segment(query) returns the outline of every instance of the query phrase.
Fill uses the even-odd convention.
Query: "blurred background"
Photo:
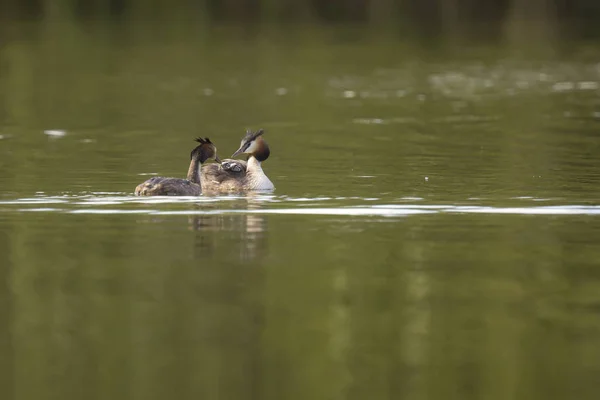
[[[560,1],[554,0],[486,0],[482,1],[470,0],[335,0],[327,1],[305,0],[284,0],[280,1],[264,0],[182,0],[170,2],[157,0],[153,1],[133,0],[68,0],[56,1],[32,0],[23,1],[2,0],[2,16],[5,21],[24,20],[76,20],[80,21],[101,20],[149,20],[153,22],[175,20],[196,25],[207,25],[226,22],[240,24],[254,24],[265,23],[286,24],[290,23],[303,24],[355,24],[367,26],[376,30],[389,30],[409,36],[427,36],[445,40],[449,36],[474,35],[498,40],[510,32],[515,33],[517,24],[531,33],[542,30],[557,35],[565,34],[577,38],[590,38],[598,34],[596,20],[600,12],[597,2],[590,0]]]
[[[598,195],[600,180],[600,3],[596,0],[170,0],[0,0],[0,399],[262,399],[596,399],[600,390],[600,229]],[[232,155],[247,129],[263,128],[272,153],[262,166],[277,188],[273,193],[171,198],[136,198],[131,195],[136,185],[154,175],[185,177],[194,136],[210,136],[222,158]]]

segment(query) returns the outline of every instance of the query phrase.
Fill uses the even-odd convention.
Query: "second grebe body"
[[[202,192],[201,179],[202,171],[201,167],[204,162],[209,159],[214,159],[220,164],[220,160],[216,154],[217,150],[213,143],[207,138],[197,138],[196,141],[200,143],[190,154],[191,159],[186,179],[166,177],[153,177],[138,185],[135,190],[135,196],[199,196]]]

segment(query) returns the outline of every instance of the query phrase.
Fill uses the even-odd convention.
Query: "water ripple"
[[[527,196],[505,199],[519,205],[503,207],[479,204],[414,204],[426,203],[426,199],[402,197],[392,202],[374,198],[322,196],[308,197],[297,197],[266,195],[238,196],[168,197],[136,197],[113,193],[100,194],[49,196],[40,196],[33,198],[10,199],[0,201],[0,212],[40,212],[74,214],[133,214],[166,215],[243,214],[319,215],[354,216],[372,216],[395,217],[426,214],[503,214],[526,215],[600,215],[600,206],[594,205],[560,204],[538,206],[540,201],[547,202],[551,199],[544,199]]]

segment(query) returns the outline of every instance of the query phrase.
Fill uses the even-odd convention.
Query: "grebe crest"
[[[221,162],[217,154],[217,150],[216,146],[212,143],[208,137],[204,138],[199,137],[194,140],[201,144],[192,150],[190,154],[190,160],[197,160],[201,163],[203,163],[207,160],[212,158],[219,163]]]

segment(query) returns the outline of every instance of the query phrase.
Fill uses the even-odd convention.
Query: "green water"
[[[1,399],[483,399],[595,399],[600,389],[600,209],[597,197],[600,174],[600,71],[597,47],[583,43],[556,44],[525,52],[508,46],[454,45],[431,47],[344,29],[301,29],[250,33],[235,28],[157,31],[146,25],[42,24],[6,26],[0,48],[0,380]],[[153,174],[184,177],[195,135],[210,136],[224,157],[235,151],[246,128],[264,128],[273,153],[263,166],[276,188],[273,194],[192,198],[134,198],[133,188]]]

